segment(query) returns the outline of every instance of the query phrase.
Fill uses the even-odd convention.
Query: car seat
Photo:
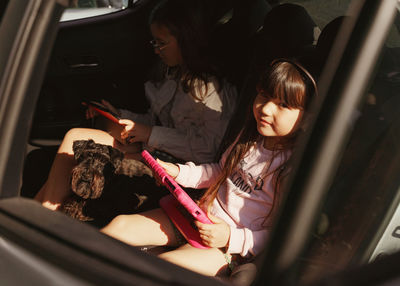
[[[338,31],[342,24],[348,16],[339,16],[331,21],[325,26],[320,34],[315,48],[315,52],[311,57],[312,66],[314,74],[319,75],[322,71],[326,61],[328,57],[337,35]]]
[[[316,24],[305,8],[297,4],[285,3],[274,7],[265,17],[262,31],[259,33],[253,56],[253,68],[257,71],[264,68],[265,64],[269,64],[274,58],[297,58],[304,55],[307,50],[313,48],[317,41],[320,31],[319,27]]]
[[[265,0],[242,1],[234,0],[232,9],[226,12],[217,22],[214,28],[211,36],[211,40],[213,44],[213,56],[223,75],[240,90],[246,73],[248,68],[249,58],[249,51],[253,45],[252,40],[257,33],[262,28],[265,15],[270,11],[271,7]]]
[[[250,40],[250,44],[247,49],[247,63],[245,67],[242,67],[243,81],[239,94],[239,98],[236,111],[229,125],[219,152],[218,157],[231,144],[238,134],[244,122],[246,114],[249,110],[256,92],[256,85],[260,74],[266,65],[276,58],[296,58],[308,68],[312,61],[304,62],[306,57],[303,55],[312,53],[320,30],[304,7],[296,4],[282,4],[273,7],[265,16],[262,27],[254,34]]]

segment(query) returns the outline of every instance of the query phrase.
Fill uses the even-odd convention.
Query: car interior
[[[381,236],[400,202],[398,191],[400,166],[398,162],[400,125],[398,113],[400,102],[397,97],[400,85],[400,17],[398,13],[375,69],[372,80],[350,124],[352,132],[348,137],[324,202],[320,209],[308,247],[297,259],[293,277],[299,276],[302,283],[311,283],[352,265],[364,264],[369,260]],[[92,121],[85,119],[85,107],[81,102],[105,99],[117,107],[123,107],[137,113],[144,113],[149,107],[144,95],[144,84],[158,59],[149,42],[152,38],[148,28],[148,17],[157,0],[128,1],[127,6],[109,14],[60,22],[32,121],[19,196],[32,199],[45,182],[58,147],[66,132],[73,127],[96,127]],[[224,150],[237,135],[251,97],[255,93],[256,75],[263,66],[275,58],[297,58],[319,80],[332,49],[338,48],[336,41],[341,29],[347,25],[347,6],[350,1],[341,1],[342,8],[321,19],[315,1],[286,1],[264,0],[245,1],[225,0],[205,0],[209,20],[213,28],[210,36],[215,53],[214,57],[226,78],[236,85],[239,92],[239,103],[220,149]],[[178,278],[170,278],[177,266],[165,264],[152,255],[163,249],[150,247],[141,248],[138,254],[129,246],[106,237],[99,239],[97,228],[87,228],[58,212],[51,216],[32,202],[32,209],[24,209],[18,200],[10,204],[2,206],[8,213],[20,216],[28,223],[46,217],[38,228],[41,235],[38,244],[48,243],[47,247],[35,250],[57,260],[51,252],[58,252],[58,256],[67,255],[73,261],[83,258],[85,263],[98,263],[92,256],[116,263],[125,270],[139,269],[150,276],[175,282],[184,281],[191,276],[185,272]],[[240,285],[252,285],[262,262],[261,260],[241,265],[228,277],[218,277],[217,280]],[[121,282],[128,282],[130,278],[123,271],[99,264],[99,268],[119,276]],[[71,245],[61,249],[45,236],[58,237]],[[76,269],[69,270],[90,277],[96,273],[82,273]],[[207,283],[206,278],[199,275],[197,283]],[[68,222],[68,228],[59,227],[63,222]],[[138,259],[143,251],[146,260]],[[77,234],[86,239],[77,239]],[[104,250],[103,243],[110,247]],[[323,99],[334,102],[334,98]]]

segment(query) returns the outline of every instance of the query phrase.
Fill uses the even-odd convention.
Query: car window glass
[[[69,8],[65,9],[65,10],[60,21],[68,21],[85,18],[102,15],[118,11],[127,8],[129,0],[73,0]],[[132,1],[136,2],[139,0],[134,0]]]
[[[400,18],[399,13],[388,36],[377,63],[373,79],[358,109],[354,111],[352,133],[343,154],[339,167],[329,190],[327,199],[320,215],[315,229],[311,236],[311,245],[298,261],[300,271],[303,281],[309,282],[353,265],[368,263],[393,252],[400,250],[400,234],[399,213],[400,199],[398,193],[400,184],[400,117],[400,41],[399,22]]]
[[[314,1],[302,0],[284,0],[278,2],[283,3],[292,3],[297,4],[303,6],[312,17],[315,22],[321,30],[327,24],[335,18],[339,16],[345,15],[351,1],[352,0],[328,0],[318,1],[312,0]]]

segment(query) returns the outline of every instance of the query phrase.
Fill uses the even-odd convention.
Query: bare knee
[[[81,139],[83,140],[88,138],[88,134],[90,133],[90,129],[84,128],[72,128],[65,134],[64,139],[65,140],[77,140]]]
[[[127,228],[128,224],[128,216],[126,215],[119,215],[113,219],[110,223],[100,230],[102,231],[102,232],[114,237],[118,236],[118,234],[125,230]]]
[[[214,276],[223,269],[226,268],[227,263],[222,253],[217,249],[196,249],[189,245],[185,245],[177,249],[172,251],[159,254],[159,257],[167,261],[188,269],[199,273],[208,276]]]
[[[84,128],[73,128],[68,131],[65,135],[62,143],[59,149],[59,153],[65,153],[72,154],[73,152],[72,148],[74,141],[79,140],[87,140],[91,139],[97,143],[102,144],[113,146],[114,144],[114,138],[107,133],[101,130],[96,129]]]
[[[101,230],[104,233],[114,238],[122,241],[131,245],[143,245],[143,238],[145,241],[148,234],[146,231],[143,231],[143,224],[141,224],[140,215],[119,215],[113,219],[110,223]]]
[[[168,252],[164,252],[158,255],[158,257],[169,262],[177,264],[176,263],[176,258],[172,251],[166,251]]]
[[[72,154],[72,147],[73,141],[78,140],[83,140],[87,139],[87,132],[85,132],[89,129],[79,128],[73,128],[68,131],[64,136],[63,142],[62,143],[59,149],[59,153],[65,153]]]

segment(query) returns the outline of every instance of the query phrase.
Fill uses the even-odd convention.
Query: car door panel
[[[84,107],[80,104],[84,100],[97,100],[104,99],[108,100],[117,107],[123,107],[138,112],[145,112],[147,108],[143,87],[149,67],[153,64],[156,58],[149,44],[150,35],[147,23],[148,16],[155,1],[141,1],[145,3],[113,13],[85,19],[63,22],[59,24],[59,30],[51,58],[48,65],[45,81],[42,87],[31,133],[31,139],[51,138],[58,139],[62,137],[69,128],[80,126],[85,126],[84,115]]]

